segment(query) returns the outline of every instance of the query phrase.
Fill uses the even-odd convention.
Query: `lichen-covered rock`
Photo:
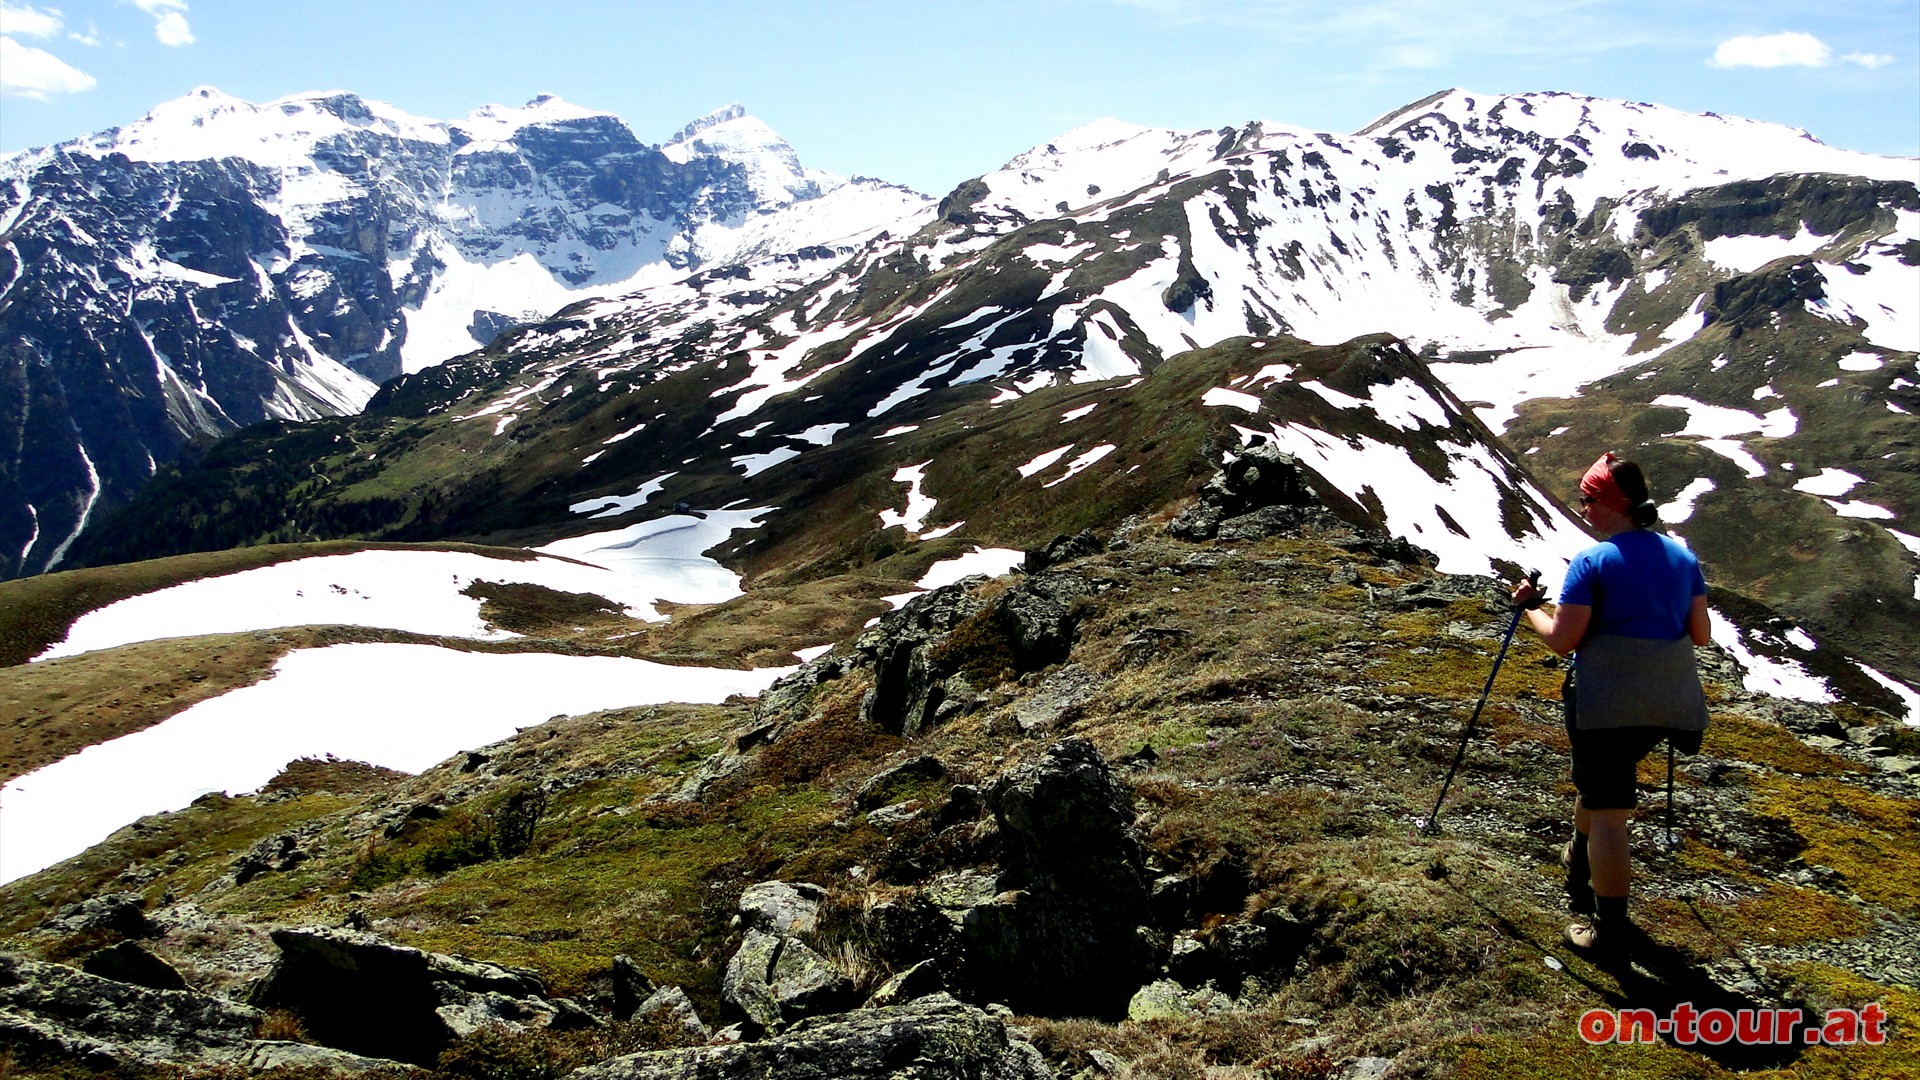
[[[683,990],[677,986],[666,986],[658,989],[631,1012],[634,1020],[651,1020],[665,1028],[679,1028],[689,1041],[704,1043],[712,1037],[711,1029],[701,1020],[694,1005]]]
[[[615,1059],[572,1073],[572,1080],[844,1080],[1054,1080],[1053,1072],[1030,1044],[1011,1038],[1003,1021],[941,993],[906,1004],[815,1018],[773,1038],[755,1042],[645,1053]]]
[[[737,906],[744,926],[779,935],[805,933],[817,929],[820,904],[826,897],[826,890],[817,885],[803,882],[790,883],[776,880],[751,884],[742,893]]]
[[[113,1064],[232,1060],[252,1038],[262,1012],[226,999],[184,990],[153,989],[0,952],[0,1044],[33,1053],[109,1066]]]
[[[822,1014],[849,1005],[854,987],[849,979],[822,956],[798,938],[751,928],[729,962],[723,976],[722,997],[759,1028],[772,1030],[806,1016]]]
[[[781,1020],[779,1005],[774,998],[769,976],[782,944],[782,937],[760,930],[748,930],[739,948],[729,960],[723,976],[721,993],[724,1001],[738,1009],[751,1022],[763,1028],[776,1028]]]
[[[1222,1011],[1232,1006],[1232,999],[1217,991],[1205,988],[1190,990],[1170,978],[1149,983],[1132,996],[1127,1009],[1127,1019],[1136,1022],[1156,1020],[1181,1019]]]
[[[336,1049],[297,1042],[262,1040],[251,1045],[243,1062],[248,1074],[257,1074],[277,1069],[310,1071],[339,1076],[359,1076],[377,1072],[384,1077],[399,1075],[421,1076],[425,1075],[402,1063],[380,1058],[371,1058]]]
[[[890,977],[870,997],[863,1007],[868,1009],[896,1006],[939,991],[942,987],[938,960],[930,958],[914,964]]]

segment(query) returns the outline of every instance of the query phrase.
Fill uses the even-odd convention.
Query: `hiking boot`
[[[1581,956],[1600,967],[1623,967],[1630,964],[1636,952],[1644,952],[1649,941],[1644,931],[1630,921],[1611,921],[1590,919],[1569,925],[1563,932],[1563,941]]]

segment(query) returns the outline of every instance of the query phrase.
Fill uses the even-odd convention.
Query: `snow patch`
[[[669,701],[718,703],[735,694],[758,694],[792,667],[741,671],[673,666],[626,658],[472,653],[419,644],[349,644],[295,651],[279,660],[270,679],[194,705],[158,725],[93,746],[8,783],[0,793],[0,882],[15,880],[79,853],[140,816],[183,808],[205,793],[255,791],[294,759],[330,755],[416,773],[463,749],[488,744],[555,716]]]

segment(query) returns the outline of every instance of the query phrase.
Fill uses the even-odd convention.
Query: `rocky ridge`
[[[1668,948],[1632,974],[1593,967],[1553,945],[1560,917],[1552,863],[1564,828],[1560,734],[1545,705],[1560,671],[1532,641],[1519,641],[1437,839],[1416,832],[1505,621],[1495,581],[1432,572],[1429,554],[1303,504],[1279,456],[1253,468],[1223,468],[1203,486],[1242,523],[1235,538],[1196,542],[1175,535],[1184,502],[1111,533],[1063,538],[1030,555],[1038,572],[1010,581],[971,579],[925,594],[752,702],[559,719],[344,804],[285,788],[275,800],[226,800],[133,828],[60,870],[0,890],[11,948],[67,957],[124,938],[167,960],[194,990],[113,990],[127,1010],[210,1009],[227,1018],[190,1039],[155,1019],[163,1044],[83,1036],[55,1025],[57,988],[85,976],[10,960],[6,1021],[54,1060],[285,1061],[354,1071],[369,1051],[450,1071],[523,1051],[588,1066],[587,1076],[916,1075],[1067,1076],[1085,1068],[1146,1076],[1206,1064],[1238,1076],[1391,1068],[1402,1075],[1484,1075],[1493,1062],[1559,1060],[1573,1015],[1603,992],[1652,1007],[1672,1001],[1811,1006],[1878,998],[1908,1016],[1916,913],[1907,850],[1916,792],[1884,715],[1752,696],[1718,652],[1707,655],[1716,721],[1705,751],[1681,765],[1682,845],[1658,844],[1658,815],[1642,823],[1640,918]],[[439,872],[423,860],[530,789],[544,794],[526,853]],[[1825,1054],[1870,1070],[1880,1049],[1801,1051],[1770,1059],[1664,1046],[1661,1066],[1784,1064]],[[254,848],[205,842],[260,813],[287,814],[266,848],[303,851],[241,880]],[[882,702],[918,699],[959,678],[972,687],[908,734]],[[419,1044],[370,1047],[341,1006],[379,1007]],[[287,1010],[308,1042],[282,1049],[236,997]],[[1012,643],[1072,613],[1050,658],[1017,667]],[[1086,682],[1081,699],[1032,724],[1032,703],[1068,677]],[[890,698],[875,694],[895,656],[920,653],[922,676]],[[1018,597],[1074,596],[1057,610]]]

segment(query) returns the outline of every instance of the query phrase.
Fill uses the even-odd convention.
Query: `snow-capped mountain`
[[[301,420],[359,410],[382,381],[485,345],[503,329],[535,320],[582,297],[624,291],[720,262],[857,245],[927,200],[900,187],[808,171],[775,132],[734,105],[696,121],[664,148],[643,144],[619,118],[543,96],[520,108],[486,107],[457,122],[429,121],[347,93],[305,94],[257,106],[204,87],[126,127],[0,160],[0,339],[7,353],[6,425],[12,450],[0,464],[0,571],[10,575],[52,568],[96,508],[118,505],[189,441],[270,419]]]
[[[1553,494],[1602,447],[1647,457],[1684,535],[1738,588],[1753,592],[1912,682],[1912,654],[1884,623],[1919,615],[1908,543],[1920,506],[1911,447],[1920,210],[1912,162],[1833,150],[1790,128],[1559,94],[1493,98],[1454,91],[1413,104],[1350,136],[1264,125],[1182,133],[1101,122],[1070,133],[970,182],[845,258],[765,257],[574,305],[482,356],[396,381],[361,418],[322,432],[241,439],[156,492],[82,552],[94,562],[272,539],[560,536],[656,515],[666,505],[775,507],[729,557],[788,576],[805,551],[887,548],[902,519],[898,483],[944,508],[927,526],[1009,545],[1043,541],[1008,523],[1057,517],[999,501],[1059,497],[1048,484],[1128,491],[1145,477],[1182,484],[1187,462],[1148,466],[1124,448],[1155,441],[1108,409],[1106,438],[1002,439],[997,459],[969,433],[1004,405],[1048,388],[1087,386],[1083,409],[1192,350],[1291,338],[1365,354],[1332,367],[1280,362],[1179,391],[1229,445],[1259,436],[1295,453],[1351,513],[1435,551],[1448,571],[1552,560],[1578,533]],[[379,476],[409,460],[460,463],[403,496]],[[1745,508],[1774,503],[1795,527],[1767,532]],[[337,480],[323,491],[302,483],[310,468]],[[1820,582],[1830,572],[1850,574],[1844,593]],[[968,503],[982,476],[1002,485]]]

